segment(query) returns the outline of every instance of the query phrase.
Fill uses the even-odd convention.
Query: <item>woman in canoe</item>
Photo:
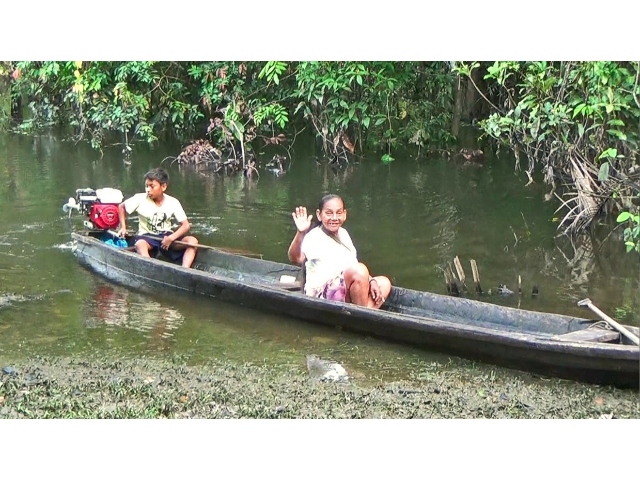
[[[317,223],[312,227],[313,215],[308,215],[305,207],[299,206],[292,214],[297,230],[288,251],[288,257],[291,262],[304,265],[306,270],[306,279],[304,290],[306,295],[338,301],[343,301],[373,308],[380,308],[390,293],[392,282],[385,276],[371,276],[366,265],[358,261],[356,250],[348,233],[342,226],[347,217],[347,211],[341,198],[337,195],[330,194],[323,197],[316,212]]]

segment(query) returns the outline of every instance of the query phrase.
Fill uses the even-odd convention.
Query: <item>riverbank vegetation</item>
[[[560,230],[566,233],[583,232],[602,214],[615,214],[627,229],[624,241],[636,251],[638,243],[637,219],[640,187],[639,141],[640,137],[640,62],[216,62],[59,62],[0,62],[0,87],[10,98],[2,109],[5,128],[31,135],[56,126],[64,128],[64,135],[76,142],[88,142],[97,149],[117,145],[128,155],[140,142],[152,143],[177,137],[186,147],[176,160],[192,164],[216,162],[218,170],[229,160],[235,162],[233,171],[248,171],[260,161],[256,153],[266,145],[281,147],[286,156],[298,133],[307,128],[314,133],[327,160],[339,166],[361,158],[364,151],[376,151],[381,161],[391,162],[400,148],[413,147],[419,156],[437,155],[452,158],[461,124],[476,124],[482,148],[507,149],[515,158],[515,168],[525,171],[529,182],[542,181],[548,185],[547,199],[558,202]]]
[[[594,385],[584,385],[557,379],[537,379],[512,371],[507,375],[479,368],[471,362],[464,372],[452,371],[437,363],[418,366],[413,378],[395,382],[371,381],[324,382],[312,380],[302,364],[276,368],[265,365],[237,364],[214,361],[196,366],[145,359],[74,359],[39,358],[3,367],[0,377],[0,418],[171,418],[178,419],[201,418],[294,418],[298,419],[413,418],[533,418],[578,418],[611,419],[638,418],[638,392]]]
[[[632,209],[640,191],[639,141],[640,129],[640,62],[498,62],[484,67],[477,62],[470,64],[461,64],[456,70],[473,81],[473,71],[480,69],[490,98],[484,97],[491,106],[491,113],[479,122],[483,132],[511,150],[517,159],[516,167],[526,163],[525,171],[531,183],[535,170],[541,172],[551,191],[566,208],[561,224],[567,232],[580,231],[590,225],[598,213]],[[565,193],[562,198],[555,193],[559,184]]]

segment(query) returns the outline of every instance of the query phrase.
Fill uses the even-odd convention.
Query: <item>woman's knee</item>
[[[354,281],[367,281],[368,283],[369,277],[369,271],[367,267],[362,263],[358,263],[358,264],[350,267],[345,270],[344,273],[345,280],[350,280],[349,284]]]

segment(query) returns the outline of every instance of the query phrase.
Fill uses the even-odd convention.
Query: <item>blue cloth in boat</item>
[[[119,238],[115,239],[110,236],[108,237],[103,237],[103,242],[108,245],[118,248],[126,248],[129,246],[127,242],[124,238]]]

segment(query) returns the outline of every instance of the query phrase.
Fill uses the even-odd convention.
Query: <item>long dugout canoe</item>
[[[525,370],[543,375],[630,388],[639,388],[640,348],[614,330],[592,328],[595,321],[584,318],[530,311],[394,286],[382,309],[378,310],[306,296],[301,291],[301,267],[243,256],[213,249],[199,249],[192,269],[158,259],[141,257],[130,249],[118,249],[101,241],[102,232],[72,232],[75,254],[80,264],[112,281],[138,290],[149,291],[165,288],[182,290],[261,310],[332,326],[341,326],[348,330],[515,369]],[[637,336],[638,327],[626,326]]]

